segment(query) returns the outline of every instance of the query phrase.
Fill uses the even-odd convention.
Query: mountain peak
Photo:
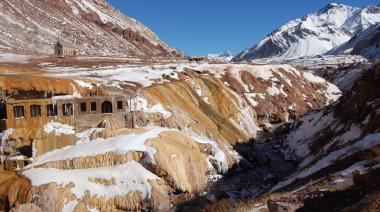
[[[233,56],[233,53],[230,51],[225,51],[225,52],[220,54],[220,56],[228,57]]]
[[[331,3],[327,4],[327,5],[318,11],[321,13],[323,13],[335,8],[341,8],[350,7],[350,6],[343,4],[334,3]]]
[[[208,54],[207,58],[210,60],[218,61],[223,62],[227,62],[231,61],[234,56],[232,52],[228,51],[225,51],[227,52],[216,54]]]
[[[276,58],[274,57],[289,58],[321,55],[336,47],[341,45],[349,40],[352,36],[358,32],[366,29],[372,25],[380,22],[380,12],[376,8],[369,10],[366,8],[357,8],[342,4],[330,3],[317,12],[306,15],[303,19],[295,19],[276,29],[271,33],[252,47],[247,50],[242,52],[232,60],[234,61],[249,60],[264,58]]]

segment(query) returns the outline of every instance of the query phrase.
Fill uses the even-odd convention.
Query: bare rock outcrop
[[[168,105],[173,115],[166,122],[169,128],[185,129],[187,128],[191,129],[198,134],[206,136],[219,141],[226,141],[232,144],[246,141],[255,136],[257,128],[255,118],[255,113],[251,108],[218,80],[211,77],[196,79],[191,79],[187,81],[181,81],[173,83],[153,86],[145,89],[144,91],[147,95],[149,102],[158,102],[164,105]],[[246,113],[243,120],[242,113]]]
[[[290,120],[303,115],[309,111],[321,108],[337,100],[341,94],[340,90],[335,86],[327,82],[323,79],[289,65],[240,65],[236,64],[226,65],[217,65],[207,64],[191,69],[186,69],[184,73],[191,77],[196,77],[201,78],[205,75],[210,75],[221,80],[224,85],[228,87],[247,102],[251,106],[255,109],[257,116],[257,123],[260,125],[267,123],[275,123],[286,122]]]
[[[176,188],[191,193],[197,193],[203,190],[207,182],[206,174],[209,169],[206,156],[200,146],[189,137],[185,136],[179,132],[169,132],[160,134],[160,138],[148,141],[147,144],[158,150],[155,157],[158,166],[152,167],[154,173],[156,173]]]
[[[65,170],[70,169],[85,169],[94,168],[107,167],[119,165],[124,164],[131,161],[138,161],[143,158],[144,152],[139,152],[134,151],[123,154],[118,154],[114,152],[108,152],[104,154],[100,154],[95,156],[91,156],[74,158],[70,160],[64,160],[49,162],[37,166],[35,167],[42,168],[53,168]]]
[[[32,198],[30,191],[31,191],[31,186],[29,180],[26,178],[18,175],[14,172],[8,171],[0,171],[0,194],[1,198],[0,205],[1,210],[8,210],[12,208],[17,207],[22,204],[26,204],[31,202]]]

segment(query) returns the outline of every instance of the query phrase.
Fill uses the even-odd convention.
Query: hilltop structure
[[[72,56],[77,56],[78,54],[78,50],[75,46],[70,43],[66,42],[67,41],[58,40],[55,45],[54,47],[54,51],[55,55],[59,57]]]

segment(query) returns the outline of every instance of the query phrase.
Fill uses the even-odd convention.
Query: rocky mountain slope
[[[380,58],[380,23],[371,26],[365,30],[359,32],[355,35],[348,41],[340,46],[329,51],[326,53],[330,55],[345,54],[362,55],[369,59],[373,59]]]
[[[49,54],[53,53],[53,46],[58,37],[61,39],[73,44],[77,47],[82,55],[87,55],[110,56],[115,55],[164,56],[171,55],[172,52],[177,54],[177,51],[159,39],[157,35],[141,23],[121,13],[104,0],[46,0],[42,1],[38,0],[27,1],[21,0],[5,0],[0,2],[0,50],[13,52],[18,51],[30,53],[45,54]]]
[[[365,70],[359,78],[352,84],[352,90],[335,103],[324,109],[310,113],[292,124],[286,136],[279,144],[285,157],[292,157],[299,163],[297,171],[292,175],[272,188],[272,192],[245,205],[240,208],[266,208],[278,204],[282,205],[287,208],[292,207],[297,208],[301,211],[319,210],[338,211],[345,209],[345,211],[375,211],[379,210],[378,201],[379,183],[380,133],[379,123],[380,107],[380,66],[376,65]]]
[[[339,164],[345,164],[340,169],[349,167],[360,161],[354,160],[353,154],[363,154],[367,151],[378,148],[380,141],[379,126],[378,122],[380,93],[379,82],[380,78],[379,65],[373,68],[366,70],[360,78],[355,83],[350,93],[341,99],[338,103],[323,110],[309,114],[301,119],[294,125],[294,129],[289,135],[286,141],[289,146],[292,155],[300,161],[299,170],[303,170],[297,176],[289,178],[289,181],[283,184],[289,183],[294,179],[309,176],[329,167],[331,171],[335,167],[339,167]]]
[[[259,59],[264,58],[282,57],[286,58],[321,55],[334,48],[348,41],[356,33],[368,28],[372,25],[380,22],[380,10],[379,6],[371,6],[364,8],[356,8],[341,4],[332,3],[315,13],[310,14],[301,19],[292,20],[274,31],[252,47],[242,52],[234,58],[235,61]]]

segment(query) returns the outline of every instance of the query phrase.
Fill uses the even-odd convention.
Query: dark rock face
[[[331,55],[340,54],[344,54],[361,55],[369,59],[373,59],[380,58],[380,23],[368,28],[354,35],[350,40],[338,47],[331,50],[327,54]]]
[[[277,45],[273,39],[270,39],[270,40],[263,45],[262,47],[261,45],[260,51],[253,51],[252,53],[248,54],[246,54],[243,52],[236,56],[233,60],[233,61],[248,60],[251,58],[265,58],[272,57],[281,53],[284,49]]]
[[[365,56],[366,56],[371,59],[372,58],[376,58],[380,57],[380,23],[375,30],[366,38],[368,39],[361,40],[357,42],[352,51],[352,54],[362,54]],[[373,48],[373,52],[367,52],[365,51],[369,48]]]
[[[154,45],[151,41],[150,43],[149,39],[143,36],[139,33],[129,28],[125,29],[124,29],[118,25],[116,25],[110,22],[104,23],[102,21],[99,15],[95,13],[89,13],[81,12],[81,17],[86,20],[90,22],[94,23],[103,30],[109,33],[113,33],[123,38],[132,44],[137,48],[138,48],[142,51],[146,51],[148,49],[156,50],[160,56],[164,56],[168,55],[168,51],[166,49],[159,45]]]
[[[290,154],[294,154],[300,162],[300,173],[309,171],[308,173],[301,176],[306,179],[311,177],[320,177],[328,175],[347,168],[360,161],[369,161],[379,156],[378,147],[379,149],[380,109],[379,101],[380,97],[380,66],[377,65],[372,68],[364,71],[363,75],[356,81],[350,93],[349,92],[336,103],[318,112],[311,113],[294,123],[288,136],[287,141],[291,149]],[[304,126],[313,126],[309,132],[304,132],[308,127]],[[325,161],[325,164],[321,165],[321,161]],[[303,148],[303,151],[296,151]],[[344,155],[339,153],[344,151]]]

